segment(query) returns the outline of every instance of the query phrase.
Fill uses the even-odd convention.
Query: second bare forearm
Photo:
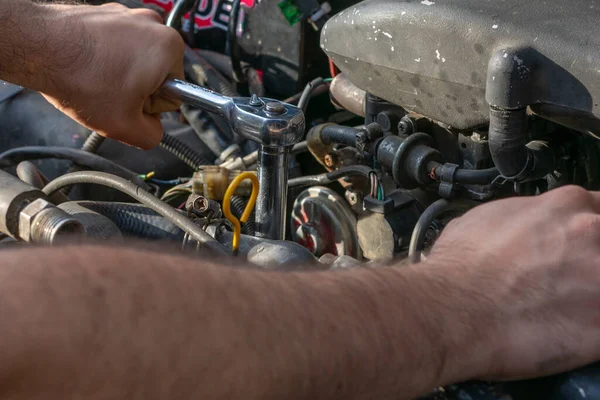
[[[27,382],[21,398],[42,398],[83,395],[90,399],[96,394],[103,398],[185,399],[190,398],[253,398],[344,399],[416,395],[448,380],[443,370],[445,346],[440,334],[427,320],[436,321],[431,315],[421,317],[423,298],[418,292],[425,288],[392,270],[286,274],[230,269],[196,261],[134,251],[113,251],[109,260],[107,249],[93,248],[71,250],[47,250],[13,254],[0,274],[3,284],[0,318],[13,321],[4,343],[10,344],[4,358],[16,363],[0,366],[0,395],[16,390],[9,379],[3,380],[2,371],[14,364]]]

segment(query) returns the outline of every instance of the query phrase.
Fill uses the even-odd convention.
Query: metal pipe
[[[181,19],[191,8],[193,6],[194,0],[180,0],[176,1],[173,8],[169,14],[166,20],[165,25],[179,30],[181,23]]]
[[[18,238],[19,232],[19,220],[21,211],[29,204],[33,202],[37,199],[45,197],[44,193],[40,190],[20,180],[7,172],[0,170],[0,232],[5,234],[14,238]]]
[[[332,101],[346,110],[360,116],[365,116],[365,100],[366,92],[355,85],[343,74],[338,74],[333,80],[330,85],[330,92],[332,97]]]
[[[259,152],[258,170],[259,188],[259,193],[256,211],[256,236],[269,239],[278,240],[284,240],[285,234],[287,197],[288,167],[288,158],[289,150],[284,148],[270,148],[262,146]]]

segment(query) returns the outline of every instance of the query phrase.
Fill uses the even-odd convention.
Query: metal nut
[[[31,241],[32,226],[35,218],[39,213],[46,209],[54,207],[54,205],[49,202],[41,198],[37,199],[22,209],[19,215],[19,226],[18,235],[20,239],[27,242]]]

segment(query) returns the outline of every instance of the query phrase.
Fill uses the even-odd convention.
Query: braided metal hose
[[[189,146],[173,136],[165,133],[161,142],[160,141],[160,146],[170,152],[186,164],[196,171],[202,166],[207,165],[212,165],[213,163],[208,161]]]

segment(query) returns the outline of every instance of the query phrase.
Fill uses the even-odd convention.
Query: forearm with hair
[[[95,399],[141,398],[146,399],[236,398],[255,399],[268,398],[311,399],[410,398],[450,379],[445,371],[447,347],[433,309],[427,306],[441,301],[428,302],[429,278],[410,269],[360,269],[338,272],[284,273],[228,268],[217,263],[130,250],[89,247],[4,252],[0,278],[0,320],[4,321],[0,333],[0,397],[15,399],[80,398]]]
[[[0,79],[46,93],[54,93],[59,87],[65,84],[60,81],[72,70],[85,65],[87,52],[85,47],[90,45],[90,40],[81,29],[76,29],[78,22],[71,19],[59,12],[61,5],[46,5],[28,0],[0,0],[0,69]]]

